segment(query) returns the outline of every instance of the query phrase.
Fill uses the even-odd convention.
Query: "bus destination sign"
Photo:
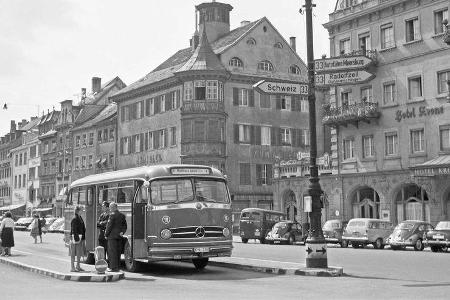
[[[171,172],[173,175],[208,175],[210,174],[210,170],[206,168],[173,168],[172,167]]]

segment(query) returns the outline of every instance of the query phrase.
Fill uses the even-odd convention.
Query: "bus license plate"
[[[209,247],[197,247],[199,248],[194,248],[194,252],[197,253],[202,253],[209,252],[210,248],[209,250]]]

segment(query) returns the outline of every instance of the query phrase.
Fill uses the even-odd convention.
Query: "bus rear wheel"
[[[197,270],[201,270],[205,268],[207,266],[209,259],[210,258],[195,258],[197,259],[192,259],[192,261],[194,265]]]
[[[125,246],[124,252],[125,264],[126,269],[130,272],[136,272],[138,268],[138,262],[135,260],[134,260],[132,255],[131,248],[130,244],[127,242]]]

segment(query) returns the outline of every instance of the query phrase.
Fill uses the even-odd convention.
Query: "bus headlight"
[[[228,228],[224,228],[223,230],[223,234],[226,238],[227,237],[230,235],[230,230]]]
[[[169,229],[163,229],[160,234],[161,238],[166,239],[172,238],[171,237],[172,233],[171,232]]]
[[[224,222],[228,222],[229,221],[229,217],[226,213],[223,218],[224,218]]]

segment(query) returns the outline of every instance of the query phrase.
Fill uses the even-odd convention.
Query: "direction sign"
[[[302,84],[283,82],[274,82],[262,80],[252,86],[259,91],[264,93],[277,94],[300,95],[308,95],[308,84]]]
[[[331,73],[319,74],[315,74],[315,82],[316,86],[340,85],[345,85],[355,83],[361,83],[366,82],[372,79],[374,75],[363,70],[357,71],[347,71]]]
[[[338,71],[347,70],[363,69],[369,66],[373,62],[372,59],[362,55],[357,56],[353,56],[333,58],[323,59],[319,59],[314,61],[315,70],[317,73],[326,72],[334,72]]]

